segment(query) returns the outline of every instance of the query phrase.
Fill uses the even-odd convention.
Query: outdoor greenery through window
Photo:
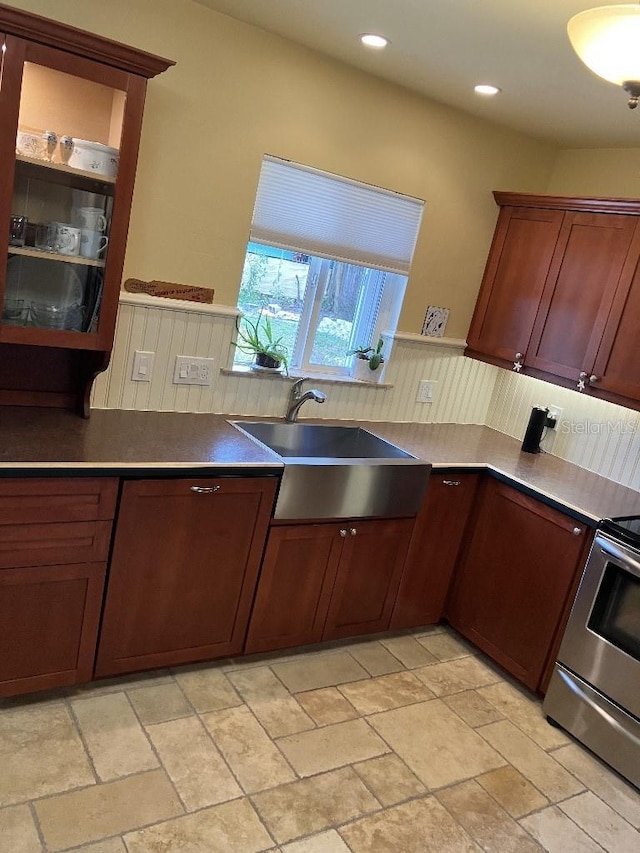
[[[307,373],[348,374],[351,358],[348,351],[376,344],[381,331],[395,330],[407,280],[407,274],[423,207],[420,201],[268,156],[264,157],[237,305],[249,323],[269,322],[273,336],[286,351],[289,368]],[[253,366],[254,354],[237,347],[233,364]]]
[[[403,294],[407,278],[382,271],[249,242],[238,302],[238,306],[249,321],[257,322],[261,316],[269,318],[274,337],[286,348],[290,367],[334,373],[346,373],[350,362],[348,352],[377,338],[383,322],[386,328],[393,323],[391,312],[394,293]],[[237,350],[235,363],[249,365],[253,360],[253,354]]]

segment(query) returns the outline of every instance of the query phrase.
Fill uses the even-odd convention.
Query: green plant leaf
[[[236,319],[237,338],[236,345],[241,351],[256,354],[261,354],[283,364],[288,375],[288,349],[281,343],[284,337],[274,338],[273,330],[268,316],[263,317],[261,310],[256,322],[251,321],[244,316],[240,322]]]

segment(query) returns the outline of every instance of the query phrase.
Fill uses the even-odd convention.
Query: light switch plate
[[[155,354],[154,352],[140,351],[135,351],[134,355],[132,373],[132,381],[136,381],[147,382],[151,381]]]
[[[435,400],[437,385],[437,381],[433,380],[421,380],[419,383],[416,402],[425,403],[431,403]]]
[[[173,381],[174,384],[182,384],[208,386],[212,385],[214,359],[212,358],[178,355],[176,358]]]

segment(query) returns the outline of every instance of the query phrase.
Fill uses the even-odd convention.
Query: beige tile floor
[[[0,702],[0,853],[82,850],[92,853],[386,853],[462,853],[467,851],[579,853],[640,851],[640,794],[544,719],[539,701],[517,686],[449,629],[439,627],[394,637],[345,643],[318,650],[217,663],[109,680],[73,690]]]

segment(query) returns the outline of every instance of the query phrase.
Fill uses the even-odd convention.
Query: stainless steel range
[[[564,728],[636,786],[640,788],[640,515],[606,520],[602,522],[593,543],[571,613],[543,707],[548,718]]]

